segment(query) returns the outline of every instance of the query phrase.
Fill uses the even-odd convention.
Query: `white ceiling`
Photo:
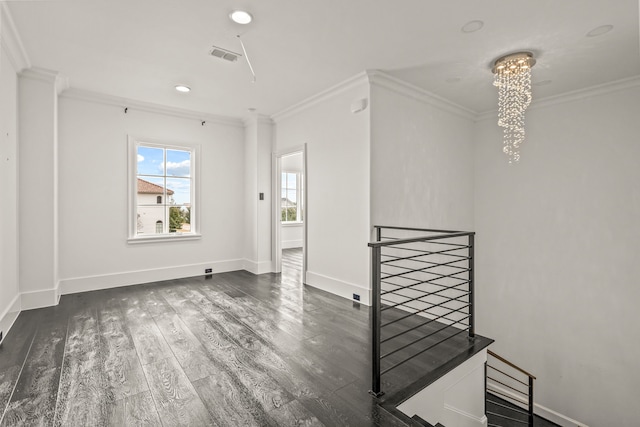
[[[538,62],[533,69],[533,81],[553,80],[550,84],[534,87],[534,97],[538,99],[640,74],[638,0],[294,0],[52,0],[48,1],[8,1],[8,6],[32,65],[61,72],[68,77],[71,87],[225,116],[244,117],[250,107],[265,115],[273,114],[368,69],[379,69],[478,113],[495,109],[496,95],[489,66],[495,58],[514,51],[527,50],[534,52]],[[241,35],[258,78],[254,84],[244,58],[232,63],[209,56],[209,49],[214,45],[242,53],[237,34]],[[254,22],[245,27],[229,21],[228,14],[239,7],[254,14]],[[484,27],[475,33],[463,33],[460,28],[471,20],[483,20]],[[599,37],[585,37],[588,31],[609,23],[615,29]],[[187,94],[175,92],[175,84],[186,84],[194,90]]]

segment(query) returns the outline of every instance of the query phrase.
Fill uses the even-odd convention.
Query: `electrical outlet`
[[[355,294],[354,292],[353,297],[353,299],[356,301],[360,301],[360,296],[359,294]]]
[[[211,274],[212,272],[212,268],[206,268],[205,270],[205,274]]]

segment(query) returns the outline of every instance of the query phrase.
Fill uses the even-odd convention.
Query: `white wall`
[[[137,283],[203,274],[206,266],[218,271],[242,268],[244,229],[244,160],[243,123],[226,125],[208,121],[203,127],[198,120],[148,112],[130,107],[126,115],[121,107],[67,97],[60,98],[59,151],[60,235],[60,271],[62,292],[75,292],[94,288]],[[200,145],[200,231],[203,237],[198,240],[127,244],[128,223],[127,190],[127,135],[169,142],[176,141]]]
[[[2,43],[0,48],[0,183],[2,198],[2,208],[0,208],[0,260],[0,330],[6,335],[20,308],[18,273],[18,169],[17,124],[17,78],[16,71],[13,66]],[[0,8],[0,16],[4,10]]]
[[[295,248],[301,248],[303,245],[303,235],[304,227],[302,223],[290,224],[281,224],[281,231],[280,236],[282,249]]]
[[[407,87],[380,74],[374,74],[371,95],[371,219],[373,225],[401,226],[423,228],[451,229],[466,231],[473,229],[473,122],[471,117],[464,111]]]
[[[57,304],[58,274],[58,183],[57,94],[57,73],[46,70],[31,68],[20,73],[18,81],[19,109],[19,170],[19,278],[22,308],[36,308]]]
[[[640,81],[633,86],[613,93],[530,109],[527,113],[526,140],[522,147],[520,164],[510,166],[501,151],[502,134],[493,117],[476,125],[476,181],[475,204],[477,237],[476,292],[478,333],[496,339],[495,350],[537,376],[535,399],[537,403],[591,426],[636,426],[640,415],[637,389],[640,384],[638,326],[640,322],[639,250],[640,232],[640,143]]]
[[[286,155],[282,157],[281,162],[281,168],[283,172],[294,172],[299,173],[303,172],[303,157],[302,153],[293,153],[295,154]]]
[[[307,283],[348,298],[355,292],[361,294],[363,304],[369,304],[369,254],[367,244],[369,240],[369,110],[354,114],[350,112],[350,106],[354,100],[369,97],[367,80],[361,77],[344,86],[327,91],[302,107],[275,117],[276,127],[275,152],[307,144],[307,206],[305,219],[308,223],[307,258]]]
[[[244,252],[244,268],[255,274],[259,274],[272,271],[271,241],[271,161],[273,130],[273,125],[270,119],[256,115],[245,120],[244,150],[245,186],[244,207],[244,225],[245,229]],[[259,201],[259,193],[264,193],[264,199]]]
[[[258,248],[257,212],[258,200],[257,177],[258,169],[257,154],[258,150],[257,143],[257,120],[253,119],[245,122],[244,144],[244,204],[243,208],[244,218],[244,251],[245,269],[250,271],[257,272]]]
[[[400,404],[397,408],[409,417],[417,415],[432,425],[438,424],[459,427],[487,427],[487,419],[485,413],[485,363],[487,359],[487,351],[485,349],[467,360],[460,365]]]
[[[273,123],[270,119],[263,117],[257,117],[257,185],[258,193],[264,193],[264,200],[258,200],[257,210],[258,232],[258,251],[257,251],[259,270],[258,272],[261,273],[273,271],[272,247],[272,187],[271,183],[272,173],[273,129]],[[258,198],[258,194],[254,193],[254,199]]]

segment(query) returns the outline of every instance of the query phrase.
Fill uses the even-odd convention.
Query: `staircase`
[[[446,427],[442,425],[443,424],[437,423],[435,426],[429,423],[423,419],[419,416],[418,415],[414,415],[411,419],[415,421],[418,424],[416,425],[431,427]]]
[[[533,402],[534,396],[534,376],[511,362],[488,349],[488,357],[486,365],[486,411],[489,427],[509,427],[526,425],[530,427],[534,426],[534,406]]]
[[[472,419],[486,419],[484,413],[484,363],[486,359],[486,348],[494,341],[475,334],[474,311],[474,232],[385,226],[376,226],[376,240],[370,243],[372,258],[372,305],[371,310],[372,350],[372,387],[370,393],[377,398],[380,406],[409,425],[423,425],[411,417],[415,414],[433,426],[439,422],[443,424],[460,425],[468,408],[457,408],[460,402],[473,400]],[[445,389],[451,399],[445,400]]]
[[[487,349],[493,340],[476,335],[474,321],[474,232],[383,226],[375,226],[376,241],[369,243],[372,255],[372,305],[371,310],[372,350],[372,387],[370,392],[377,400],[377,404],[408,425],[437,427],[467,425],[506,427],[525,425],[533,426],[533,383],[535,377]],[[393,376],[386,375],[392,370]]]

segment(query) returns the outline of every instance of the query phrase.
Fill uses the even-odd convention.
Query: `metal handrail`
[[[376,247],[395,246],[401,244],[442,239],[468,236],[476,234],[473,232],[452,232],[454,233],[432,236],[424,236],[420,237],[397,240],[383,242],[381,241],[367,243],[369,247]]]
[[[372,263],[372,305],[371,309],[372,329],[372,388],[369,392],[377,397],[384,394],[381,389],[381,375],[399,366],[439,344],[455,337],[462,333],[467,333],[469,338],[475,337],[474,316],[474,232],[375,225],[376,241],[367,244],[371,249]],[[381,328],[397,321],[398,319],[382,324],[381,317],[384,309],[397,307],[401,308],[411,301],[417,301],[428,305],[428,307],[413,311],[399,319],[422,315],[432,319],[419,324],[385,339],[381,341]],[[381,344],[408,332],[419,331],[422,326],[442,318],[452,323],[433,332],[412,340],[407,344],[381,355]],[[418,351],[383,371],[381,367],[381,359],[404,349],[414,352],[413,346],[427,338],[449,327],[453,327],[459,331]],[[399,238],[389,235],[382,237],[382,229],[410,231],[420,233],[439,233],[435,235],[425,235],[417,237]],[[436,295],[447,290],[453,290],[464,293],[456,297],[446,297],[446,300],[436,304],[421,299]],[[387,248],[419,253],[417,255],[399,256],[381,252]],[[469,298],[462,307],[454,308],[443,306],[446,302],[455,301],[465,297]],[[428,292],[414,288],[422,284],[429,284],[443,288],[433,292]],[[448,274],[427,271],[437,267],[449,267],[459,271]],[[382,280],[391,278],[399,280],[408,280],[418,282],[402,285]],[[444,239],[465,238],[469,239],[467,244],[443,242]],[[407,262],[427,263],[429,267],[411,268],[406,267]],[[388,294],[402,297],[403,301],[392,301],[381,297]],[[448,249],[434,250],[428,244],[455,246]],[[420,291],[420,296],[403,295],[402,290]],[[439,262],[437,256],[460,258],[453,261]],[[447,284],[433,283],[445,279],[463,282],[455,284]],[[441,306],[446,310],[445,314],[428,311]],[[410,275],[421,274],[435,276],[427,280]],[[448,318],[455,312],[465,315],[459,319]],[[466,268],[451,264],[459,262],[469,263]],[[393,286],[394,289],[382,291],[383,284]],[[391,307],[382,308],[383,302],[391,303]],[[424,260],[428,257],[435,258],[436,262]],[[468,278],[455,277],[462,274],[468,274]],[[407,244],[424,243],[406,248]],[[463,256],[454,252],[467,251]],[[390,269],[406,270],[399,273]],[[404,266],[396,263],[405,262]],[[383,267],[386,273],[383,277]]]
[[[527,382],[522,381],[509,374],[506,373],[494,366],[490,366],[488,361],[485,365],[485,387],[486,401],[507,409],[515,413],[527,416],[527,421],[520,420],[509,417],[505,415],[487,411],[487,415],[491,415],[495,417],[499,417],[503,419],[520,423],[533,427],[534,417],[534,381],[536,377],[525,370],[490,350],[487,350],[488,355],[518,372],[527,377]],[[488,373],[488,367],[526,387],[527,391],[525,392],[504,383],[493,377],[490,377]],[[489,379],[492,383],[497,383],[525,396],[526,398],[527,410],[525,412],[517,407],[511,400],[518,402],[518,405],[526,403],[515,394],[506,389],[504,393],[496,389],[501,387],[489,385]],[[506,398],[506,402],[515,406],[514,408],[496,402],[489,399],[489,394]],[[506,394],[506,392],[510,393],[513,395]]]
[[[449,233],[457,233],[461,231],[449,230],[434,229],[416,228],[407,227],[393,226],[384,226],[374,225],[373,228],[376,229],[391,229],[395,230],[416,231],[426,232]]]
[[[401,302],[397,302],[386,300],[391,302],[393,304],[388,306],[381,309],[383,311],[397,307],[406,304],[410,302],[418,301],[426,304],[430,304],[429,303],[420,299],[436,294],[442,291],[455,288],[446,288],[441,290],[416,297],[412,298],[399,294],[398,295],[409,299]],[[464,293],[454,298],[449,298],[436,304],[431,304],[427,309],[438,307],[452,301],[456,301],[464,297],[469,295],[469,292],[457,290]],[[382,327],[387,326],[387,325],[411,316],[415,313],[410,313],[407,315],[399,318],[384,324]],[[421,312],[423,310],[418,310],[416,313]],[[438,295],[439,297],[443,298],[442,296]]]
[[[465,267],[460,267],[452,264],[458,263],[464,261],[468,261],[468,257],[463,258],[454,260],[443,263],[434,263],[429,261],[421,260],[414,260],[422,263],[430,264],[430,267],[425,268],[432,268],[445,266],[449,268],[452,268],[466,271],[469,269]],[[388,260],[383,263],[390,267],[403,269],[408,270],[413,270],[408,267],[403,267],[391,264],[390,265]],[[388,257],[391,255],[383,255]],[[397,259],[390,260],[391,261],[398,260]]]
[[[522,373],[535,380],[536,378],[535,376],[529,373],[523,369],[502,357],[498,355],[492,351],[488,349],[487,353],[492,356],[511,367]]]
[[[382,340],[381,343],[387,342],[414,330],[422,327],[439,319],[445,319],[454,323],[445,326],[452,326],[453,324],[462,323],[462,321],[468,318],[469,316],[464,317],[454,322],[455,319],[452,319],[447,316],[453,313],[459,312],[464,309],[468,307],[468,304],[456,309],[451,309],[447,308],[449,312],[432,319],[430,319],[422,323],[405,330],[404,330]],[[421,340],[431,335],[427,335],[420,338],[414,342]],[[384,354],[381,358],[385,358]]]
[[[440,285],[432,282],[445,278],[464,280],[462,282],[454,286],[458,286],[469,281],[461,278],[454,277],[454,276],[463,272],[456,272],[449,275],[442,275],[439,277],[416,283],[413,283],[409,285],[397,285],[389,282],[385,282],[398,287],[392,290],[386,291],[381,293],[381,295],[385,295],[389,293],[394,293],[401,290],[408,289],[423,284]],[[444,286],[443,284],[439,286]]]
[[[455,246],[463,248],[463,247],[467,247],[467,245],[461,244],[452,243],[446,242],[432,242],[435,244],[440,244],[450,246]],[[380,239],[388,239],[388,241],[394,241],[401,240],[400,238],[388,237],[383,237]]]

